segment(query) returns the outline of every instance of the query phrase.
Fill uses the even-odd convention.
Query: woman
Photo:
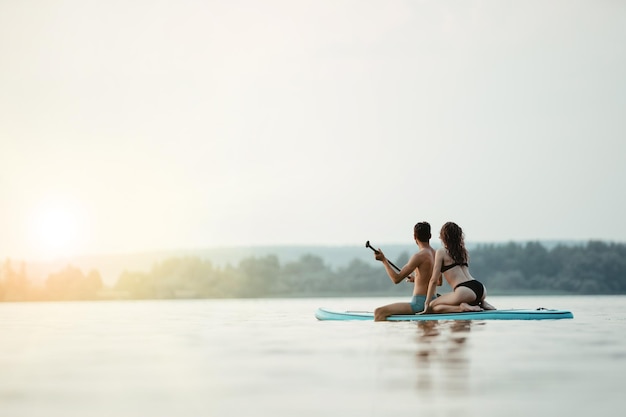
[[[434,294],[438,281],[442,274],[453,289],[451,293],[445,294],[425,304],[423,313],[444,313],[489,310],[495,310],[495,308],[485,301],[486,295],[486,290],[483,284],[473,278],[469,272],[468,266],[469,256],[464,244],[464,236],[461,228],[453,222],[448,222],[441,227],[440,238],[444,246],[436,251],[434,265],[428,288],[426,300],[430,300]]]

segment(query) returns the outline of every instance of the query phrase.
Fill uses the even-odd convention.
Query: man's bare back
[[[415,275],[414,282],[414,288],[413,295],[426,295],[428,288],[428,286],[434,263],[435,250],[428,244],[427,247],[422,247],[416,254],[412,255],[417,258],[416,261],[417,266],[414,271]]]

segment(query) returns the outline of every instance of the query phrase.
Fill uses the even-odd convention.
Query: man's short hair
[[[427,222],[419,222],[415,225],[414,230],[414,235],[419,241],[424,242],[429,242],[429,241],[431,237],[431,227],[429,223]]]

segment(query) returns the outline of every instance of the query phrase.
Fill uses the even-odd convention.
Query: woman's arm
[[[430,301],[435,294],[436,288],[440,281],[442,275],[441,271],[441,267],[443,264],[443,257],[445,249],[441,248],[436,251],[432,274],[430,279],[426,296],[425,307],[423,313],[429,312],[429,305]]]

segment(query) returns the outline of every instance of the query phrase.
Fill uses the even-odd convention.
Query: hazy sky
[[[46,257],[71,254],[244,245],[304,244],[354,245],[369,239],[379,244],[411,242],[414,222],[428,220],[437,231],[446,220],[456,221],[465,229],[467,241],[501,241],[535,239],[601,239],[626,242],[624,182],[626,173],[626,2],[620,0],[506,1],[287,0],[283,1],[84,1],[43,1],[3,0],[0,7],[0,257]]]

